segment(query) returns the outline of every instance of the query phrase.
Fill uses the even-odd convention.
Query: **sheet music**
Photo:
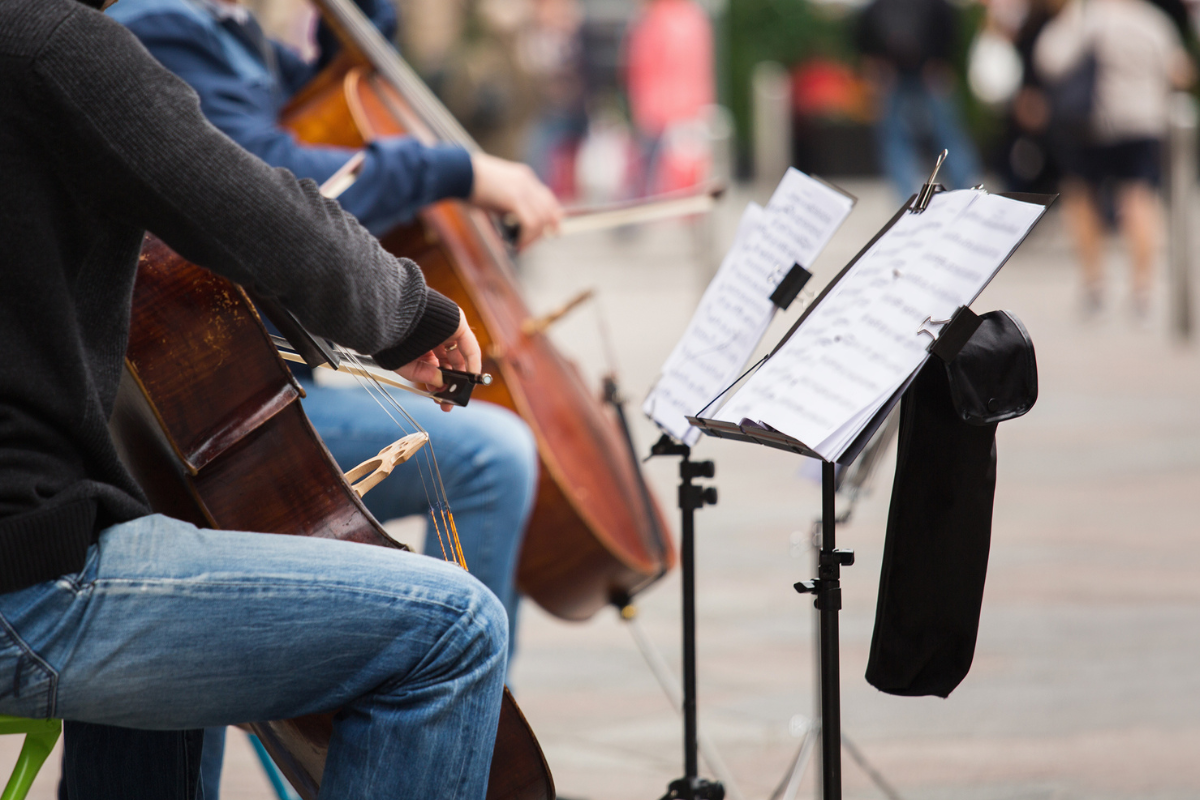
[[[838,459],[876,412],[924,362],[931,339],[955,311],[973,301],[1040,217],[1045,207],[972,190],[937,194],[923,214],[906,214],[866,252],[781,348],[739,390],[714,418],[735,423],[747,418],[796,438],[829,460]]]
[[[738,377],[771,322],[776,309],[768,298],[794,263],[810,266],[854,206],[850,197],[794,169],[789,169],[765,208],[751,203],[744,212],[733,244],[701,300],[683,336],[665,362],[661,376],[644,403],[642,411],[676,439],[693,445],[701,433],[684,418],[701,410]]]

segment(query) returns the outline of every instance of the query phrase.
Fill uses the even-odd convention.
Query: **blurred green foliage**
[[[815,57],[822,57],[854,66],[859,62],[854,37],[859,11],[838,3],[815,3],[808,0],[729,0],[720,23],[722,72],[720,84],[724,102],[731,108],[736,124],[739,158],[744,164],[749,155],[752,132],[752,101],[751,78],[756,64],[765,61],[775,61],[789,68]],[[959,90],[966,123],[978,142],[985,145],[995,135],[999,126],[994,114],[973,98],[965,83],[966,60],[970,44],[984,22],[986,11],[980,3],[957,6],[960,11],[959,35],[954,50],[954,68],[959,77]]]
[[[852,16],[840,7],[828,5],[817,6],[805,0],[729,0],[725,13],[727,95],[725,99],[734,115],[740,152],[745,156],[751,140],[751,79],[754,68],[760,62],[775,61],[789,67],[815,56],[823,56],[847,63],[854,63]]]

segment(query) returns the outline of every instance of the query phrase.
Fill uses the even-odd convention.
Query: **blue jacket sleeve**
[[[345,163],[354,151],[342,148],[301,144],[277,122],[277,113],[288,94],[267,72],[260,81],[240,76],[228,61],[216,34],[181,14],[144,15],[128,26],[163,65],[190,84],[200,97],[202,112],[214,125],[239,144],[271,165],[286,168],[298,176],[323,182]],[[339,202],[377,236],[416,213],[421,207],[448,197],[468,197],[474,179],[468,152],[458,146],[426,146],[408,136],[377,140],[368,146],[365,166],[356,183],[339,198]]]
[[[307,62],[291,49],[282,45],[277,42],[269,40],[273,50],[284,94],[289,98],[306,85],[320,70],[316,63]]]

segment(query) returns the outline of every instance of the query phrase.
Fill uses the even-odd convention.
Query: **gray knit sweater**
[[[99,528],[149,513],[143,494],[118,459],[107,425],[123,364],[137,254],[145,230],[153,231],[184,257],[283,303],[312,331],[376,357],[384,366],[399,366],[446,339],[458,325],[457,307],[426,287],[416,264],[393,258],[338,204],[321,198],[313,181],[300,181],[246,153],[205,121],[193,91],[162,68],[121,25],[73,0],[0,0],[0,594],[79,570]]]

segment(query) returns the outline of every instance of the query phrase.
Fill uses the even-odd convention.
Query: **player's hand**
[[[523,248],[547,233],[556,232],[564,212],[557,199],[527,165],[502,159],[483,153],[475,153],[471,156],[474,176],[471,202],[485,209],[514,217],[520,228],[518,247]]]
[[[415,383],[424,384],[429,391],[440,389],[444,384],[440,370],[443,367],[466,372],[479,373],[482,367],[481,350],[476,337],[467,324],[464,313],[460,310],[460,320],[456,332],[440,345],[417,359],[399,368],[395,371],[406,379]],[[442,404],[443,411],[450,411],[454,406],[450,404]]]

